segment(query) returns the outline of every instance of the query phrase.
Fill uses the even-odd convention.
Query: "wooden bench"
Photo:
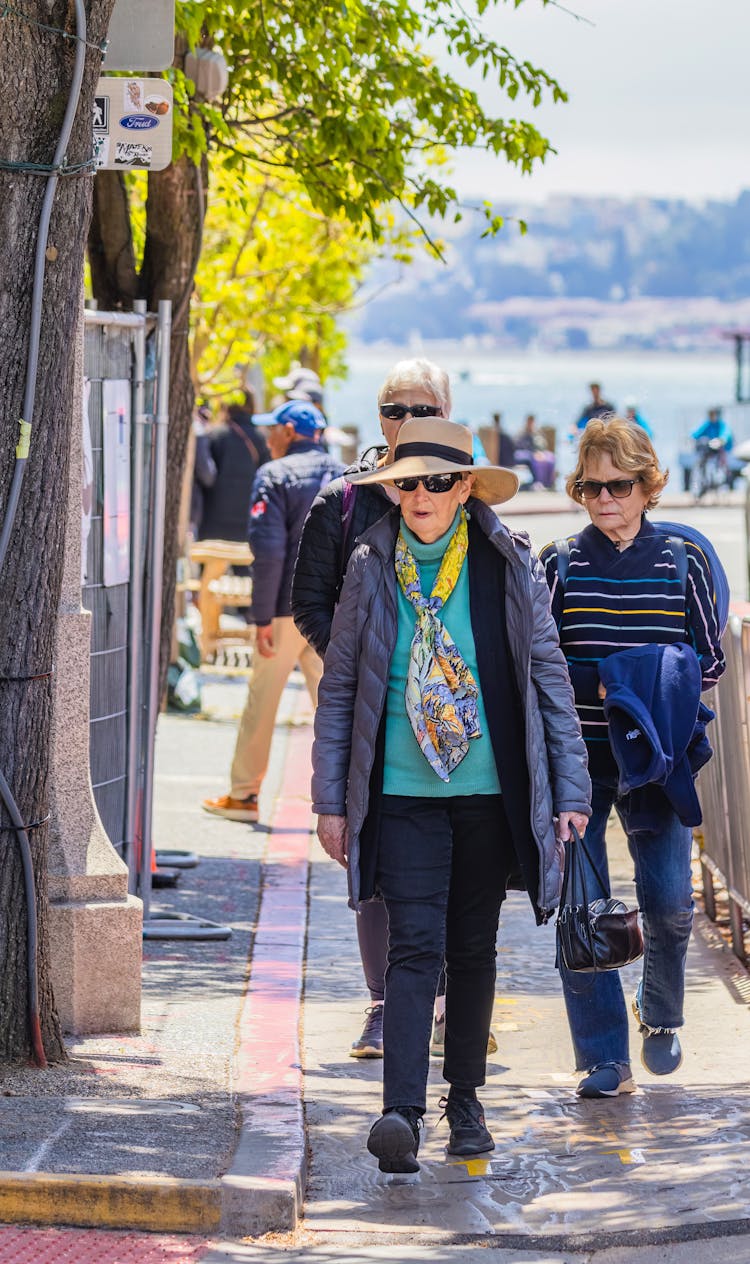
[[[217,540],[202,540],[191,544],[188,561],[201,565],[202,569],[196,590],[192,587],[197,581],[189,581],[192,589],[196,592],[196,600],[201,616],[202,628],[200,638],[201,659],[206,662],[215,652],[221,638],[220,616],[224,608],[241,608],[250,604],[252,588],[251,578],[226,574],[231,566],[248,566],[252,561],[252,553],[247,543]],[[249,639],[251,631],[250,627],[233,631],[231,640]]]

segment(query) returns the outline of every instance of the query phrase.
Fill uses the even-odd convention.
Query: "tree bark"
[[[169,415],[160,659],[160,690],[163,697],[172,641],[181,491],[194,402],[189,345],[190,302],[201,246],[207,176],[207,161],[199,167],[184,155],[163,171],[149,173],[144,256],[140,274],[136,277],[125,187],[118,173],[105,172],[97,175],[89,250],[94,295],[101,310],[130,309],[134,296],[146,299],[150,311],[157,311],[159,300],[168,299],[172,302]]]
[[[94,183],[93,200],[93,213],[89,231],[88,250],[93,292],[102,310],[132,310],[133,300],[139,296],[136,265],[128,198],[124,175],[117,171],[99,171]]]
[[[55,196],[47,248],[36,393],[29,456],[8,553],[0,579],[0,764],[25,823],[43,821],[48,811],[49,723],[55,630],[61,589],[73,380],[73,347],[80,317],[84,250],[91,205],[92,175],[87,173],[60,178]],[[0,82],[0,116],[3,120],[1,158],[6,162],[51,164],[70,89],[74,56],[73,41],[33,23],[73,31],[73,8],[63,0],[31,0],[3,17],[4,72]],[[47,176],[20,170],[0,171],[0,329],[0,400],[0,520],[5,516],[23,410],[32,306],[31,277]],[[29,1054],[26,898],[17,840],[4,805],[0,813],[0,1061],[17,1060]],[[38,961],[41,1027],[47,1059],[60,1061],[65,1055],[50,984],[46,897],[47,831],[43,824],[31,831],[39,931]],[[97,49],[87,48],[83,87],[67,155],[70,165],[86,161],[92,153],[91,123],[94,89],[101,65]],[[88,0],[88,39],[96,43],[105,37],[113,0]]]
[[[172,303],[172,330],[170,368],[169,416],[160,652],[160,697],[164,696],[172,641],[182,484],[194,403],[189,344],[189,320],[195,273],[200,256],[205,208],[205,190],[208,172],[206,159],[199,168],[185,155],[163,171],[149,174],[146,241],[141,279],[141,293],[147,300],[150,310],[156,310],[160,300],[170,299]]]

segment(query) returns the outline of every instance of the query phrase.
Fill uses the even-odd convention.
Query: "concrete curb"
[[[260,911],[248,972],[248,986],[240,1010],[233,1087],[239,1102],[242,1125],[230,1170],[217,1179],[193,1180],[175,1177],[32,1172],[0,1172],[0,1223],[103,1228],[240,1236],[294,1228],[300,1216],[306,1181],[306,1156],[300,1044],[302,977],[307,919],[308,855],[312,817],[308,792],[312,729],[291,728],[284,752],[284,771],[264,861]]]
[[[221,1230],[232,1237],[295,1229],[301,1212],[307,1174],[300,1039],[301,998],[307,917],[308,858],[312,817],[308,793],[312,728],[308,728],[291,730],[285,754],[284,773],[264,864],[264,884],[247,991],[240,1016],[236,1084],[241,1112],[241,1131],[232,1165],[221,1179]]]
[[[57,1174],[0,1172],[0,1222],[45,1225],[65,1225],[188,1233],[198,1233],[218,1230],[221,1218],[221,1189],[219,1180],[193,1181],[169,1177],[103,1176],[63,1173]]]

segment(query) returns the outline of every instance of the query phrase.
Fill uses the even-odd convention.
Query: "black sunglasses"
[[[611,497],[621,499],[629,497],[635,484],[642,481],[640,477],[635,479],[618,479],[602,482],[595,480],[578,480],[575,485],[576,490],[587,500],[596,500],[605,488]]]
[[[423,418],[433,416],[442,417],[442,412],[439,406],[428,404],[415,404],[385,403],[379,405],[379,413],[388,420],[402,420],[408,415],[414,418]]]
[[[397,489],[406,492],[414,492],[420,482],[428,493],[441,494],[450,490],[463,476],[461,472],[455,472],[404,478],[392,480]]]

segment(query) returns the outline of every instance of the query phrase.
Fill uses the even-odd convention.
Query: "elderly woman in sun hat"
[[[494,1147],[475,1091],[485,1080],[486,1049],[495,985],[495,944],[499,910],[510,880],[526,887],[539,923],[547,920],[558,902],[565,839],[571,822],[582,830],[590,813],[590,781],[570,683],[552,619],[544,576],[525,537],[508,531],[489,506],[509,500],[519,485],[513,472],[496,466],[474,467],[470,430],[436,417],[406,420],[399,431],[392,464],[346,477],[357,485],[386,484],[395,488],[400,502],[361,536],[350,560],[334,621],[319,695],[313,755],[313,797],[321,843],[328,854],[347,867],[353,906],[381,894],[388,911],[389,939],[384,1018],[384,1109],[369,1133],[368,1148],[385,1172],[416,1171],[420,1123],[425,1111],[432,1004],[443,959],[447,969],[444,1077],[450,1086],[445,1106],[451,1154],[473,1155]]]

